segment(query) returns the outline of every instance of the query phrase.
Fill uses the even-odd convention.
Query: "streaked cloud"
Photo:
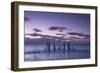
[[[90,36],[86,34],[73,32],[67,33],[65,34],[61,33],[63,34],[59,33],[55,35],[57,36],[49,35],[50,34],[46,35],[41,33],[36,32],[34,33],[24,34],[33,38],[38,38],[38,37],[42,39],[43,38],[53,39],[56,40],[66,41],[70,40],[68,41],[89,41],[90,40]],[[68,36],[69,35],[71,36]]]
[[[43,36],[41,34],[37,33],[30,33],[25,35],[29,35],[34,37]]]
[[[86,37],[89,38],[90,36],[90,35],[82,33],[72,32],[71,32],[67,34],[72,35],[76,36],[75,35],[82,37]]]
[[[52,31],[59,30],[57,31],[62,32],[67,29],[66,27],[54,26],[49,27],[51,28],[47,28]]]
[[[51,39],[58,40],[67,40],[65,38],[56,36],[48,35],[46,35],[38,33],[32,33],[28,34],[25,34],[26,36],[30,36],[35,38],[38,37]]]
[[[58,33],[55,35],[62,35],[63,36],[68,34]]]
[[[32,29],[36,32],[42,32],[42,30],[36,28]]]

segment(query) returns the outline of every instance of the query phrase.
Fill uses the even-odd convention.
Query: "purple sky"
[[[71,39],[69,38],[78,39],[85,40],[89,40],[90,36],[90,14],[81,14],[77,13],[79,14],[73,13],[65,13],[49,12],[44,12],[28,11],[24,11],[24,15],[25,29],[25,37],[34,38],[40,38],[42,35],[42,37],[45,36],[62,37],[66,39]]]

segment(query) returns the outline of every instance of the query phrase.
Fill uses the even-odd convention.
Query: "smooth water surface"
[[[65,60],[70,59],[85,59],[90,58],[90,48],[88,44],[76,44],[78,45],[72,44],[74,45],[71,45],[69,52],[67,46],[64,50],[62,45],[59,50],[58,46],[56,46],[56,50],[53,49],[53,46],[50,47],[50,50],[45,50],[45,47],[42,45],[27,45],[25,46],[24,57],[24,61],[39,61],[54,60],[63,60],[67,59]]]

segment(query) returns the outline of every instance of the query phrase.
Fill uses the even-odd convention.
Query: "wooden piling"
[[[56,50],[55,40],[53,43],[53,51],[57,51]]]
[[[68,51],[70,51],[70,42],[68,42]]]
[[[50,42],[48,42],[47,45],[48,50],[50,53]]]
[[[64,41],[63,46],[64,52],[66,48],[66,45]]]

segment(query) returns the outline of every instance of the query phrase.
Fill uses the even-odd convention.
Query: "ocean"
[[[58,46],[60,45],[56,45],[55,50],[54,47],[51,45],[48,50],[47,47],[46,47],[43,45],[25,45],[24,48],[25,46],[24,51],[24,60],[25,62],[30,61],[41,61],[56,60],[64,60],[79,59],[86,59],[90,58],[90,45],[88,44],[71,44],[70,48],[68,50],[68,46],[66,44],[64,48],[62,45]]]

